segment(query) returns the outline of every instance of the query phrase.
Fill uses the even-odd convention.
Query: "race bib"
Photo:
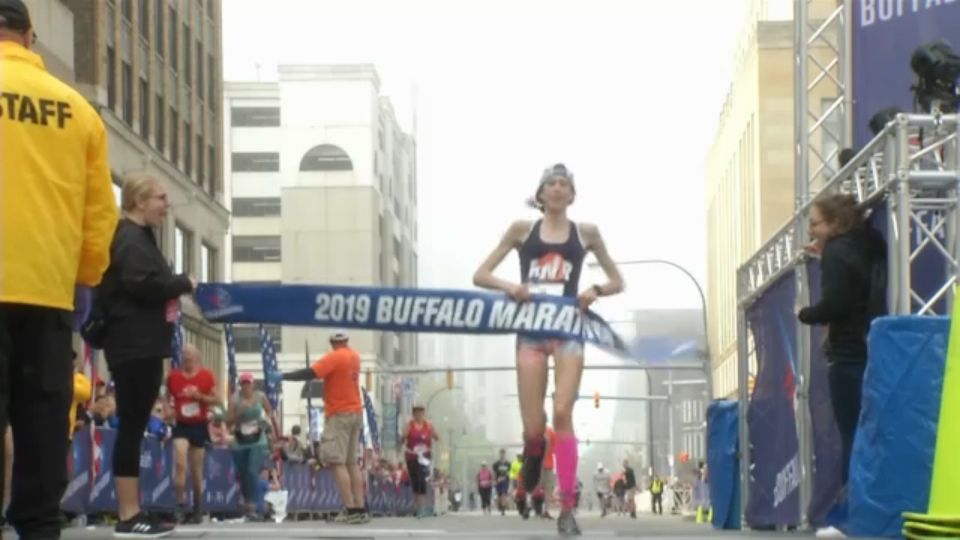
[[[179,309],[179,305],[177,299],[172,299],[167,302],[166,307],[166,314],[165,318],[166,322],[171,323],[175,323],[177,319],[177,314]]]
[[[255,435],[259,433],[260,429],[260,423],[258,420],[254,420],[241,423],[240,427],[240,431],[242,435],[249,436]]]
[[[422,444],[419,444],[414,447],[414,453],[421,454],[426,453],[427,449],[426,445]]]
[[[534,283],[527,285],[531,293],[550,296],[564,296],[564,283]]]
[[[189,402],[182,405],[180,411],[182,417],[187,418],[192,418],[200,416],[200,405],[196,402]]]

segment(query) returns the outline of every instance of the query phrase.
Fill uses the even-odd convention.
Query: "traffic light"
[[[454,374],[452,370],[448,370],[447,373],[447,388],[448,390],[452,390],[454,386]]]
[[[595,392],[594,394],[594,398],[595,408],[599,409],[600,403],[600,396],[599,392]]]

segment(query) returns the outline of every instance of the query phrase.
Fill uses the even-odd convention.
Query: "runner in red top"
[[[408,424],[404,432],[405,456],[417,509],[417,517],[423,517],[426,509],[427,479],[429,475],[429,461],[431,457],[432,442],[439,438],[432,425],[426,418],[425,408],[421,405],[414,405],[413,410],[413,417]]]
[[[176,424],[173,430],[174,456],[174,485],[178,507],[177,516],[179,521],[184,522],[186,471],[187,456],[189,451],[191,476],[193,481],[193,513],[187,521],[198,524],[202,522],[202,514],[200,509],[205,447],[210,441],[207,423],[208,406],[219,402],[215,389],[215,381],[213,373],[200,365],[200,351],[190,343],[183,347],[181,368],[171,370],[167,379],[168,395],[176,413]]]

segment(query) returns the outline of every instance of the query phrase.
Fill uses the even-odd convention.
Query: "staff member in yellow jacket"
[[[27,9],[21,0],[0,0],[0,433],[11,424],[16,458],[12,473],[12,491],[7,517],[21,539],[55,539],[60,537],[59,503],[67,483],[68,417],[73,397],[72,318],[75,285],[97,286],[109,262],[109,248],[117,220],[117,209],[112,191],[105,130],[98,115],[81,94],[48,73],[41,58],[30,50],[36,39]]]

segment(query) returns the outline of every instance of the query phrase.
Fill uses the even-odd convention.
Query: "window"
[[[115,65],[116,63],[115,52],[113,47],[107,46],[107,96],[108,106],[111,110],[115,110],[116,104],[116,87],[115,89],[116,75]]]
[[[218,280],[218,250],[205,242],[201,242],[201,259],[200,257],[201,266],[201,270],[199,278],[201,282],[212,282]]]
[[[183,75],[184,85],[188,87],[192,87],[191,55],[191,43],[190,28],[185,23],[183,26]]]
[[[208,104],[212,116],[217,117],[219,116],[216,101],[216,81],[217,77],[215,75],[216,69],[213,55],[208,55],[208,65],[207,69],[208,71],[207,75],[208,81]]]
[[[258,326],[235,325],[233,328],[234,340],[234,346],[237,353],[261,353],[260,335]],[[282,337],[281,326],[277,325],[264,325],[266,332],[270,337],[277,353],[282,353]]]
[[[193,251],[193,232],[180,225],[178,222],[175,226],[175,234],[174,238],[175,246],[175,273],[182,274],[195,275]]]
[[[166,110],[164,100],[161,95],[156,95],[156,103],[155,138],[155,147],[162,155],[165,150],[165,124],[164,119]]]
[[[132,0],[122,0],[121,5],[121,10],[123,18],[129,21],[132,19]]]
[[[214,195],[219,184],[217,176],[218,171],[216,167],[217,162],[216,149],[212,146],[208,146],[208,160],[209,172],[208,176],[209,180],[209,194]]]
[[[214,0],[207,0],[206,5],[206,14],[208,18],[212,19],[215,17],[214,4]]]
[[[234,198],[232,201],[232,215],[238,217],[279,217],[281,214],[281,198],[277,197],[258,197],[256,198]]]
[[[347,171],[353,169],[351,160],[347,154],[340,148],[332,145],[321,145],[313,148],[306,153],[301,161],[299,171]]]
[[[154,4],[156,9],[154,14],[155,34],[154,48],[158,57],[163,58],[164,56],[164,25],[165,13],[164,6],[167,5],[163,2],[155,1]]]
[[[148,4],[148,0],[139,0],[138,7],[139,26],[142,39],[149,40],[149,19],[148,15],[149,9]]]
[[[150,110],[148,82],[147,82],[146,78],[141,78],[139,83],[140,87],[140,100],[139,105],[140,127],[141,136],[145,140],[149,140],[150,131],[149,126],[149,114]]]
[[[173,163],[177,164],[179,160],[179,132],[178,115],[175,109],[171,107],[170,112],[170,121],[169,125],[171,126],[170,141],[170,158]]]
[[[237,152],[233,152],[231,158],[231,167],[234,172],[279,172],[279,153],[273,153],[249,152],[245,153]]]
[[[172,7],[169,8],[169,40],[168,40],[170,64],[172,70],[175,74],[177,71],[178,48],[177,19],[177,11]]]
[[[128,62],[122,62],[121,85],[121,91],[123,95],[122,113],[123,119],[128,125],[132,125],[133,118],[132,69]]]
[[[393,251],[395,257],[398,261],[402,260],[402,253],[401,244],[399,240],[395,237],[393,237],[393,243],[394,253]]]
[[[197,71],[196,78],[196,88],[198,100],[202,101],[204,98],[204,91],[205,81],[203,77],[203,50],[201,42],[197,41],[195,46],[196,52],[196,67]]]
[[[233,236],[233,262],[279,262],[281,259],[281,236]]]
[[[204,142],[201,134],[197,134],[196,139],[196,171],[197,183],[203,187],[205,184],[205,173],[206,171],[204,165]]]
[[[236,108],[231,108],[231,125],[234,127],[280,127],[280,109],[277,107],[250,107]]]
[[[185,121],[184,124],[184,161],[183,172],[189,177],[192,173],[192,149],[193,143],[191,127],[190,123]]]

